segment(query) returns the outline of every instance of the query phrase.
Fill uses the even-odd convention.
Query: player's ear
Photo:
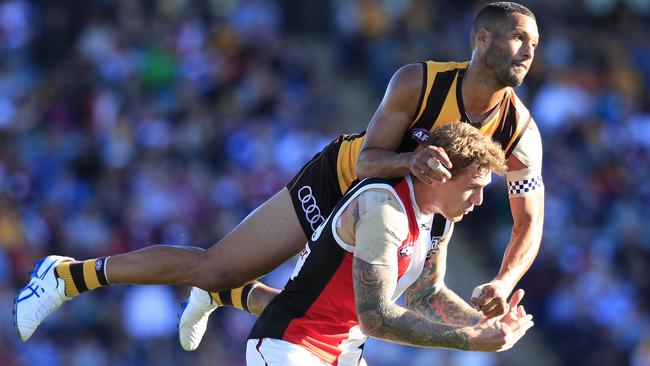
[[[485,28],[484,27],[479,29],[475,36],[474,42],[477,49],[482,52],[486,50],[488,47],[491,39],[491,35],[489,31]]]

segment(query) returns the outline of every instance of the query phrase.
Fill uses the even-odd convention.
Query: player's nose
[[[475,206],[479,206],[482,204],[483,200],[483,190],[481,189],[475,192],[470,199],[470,203]]]

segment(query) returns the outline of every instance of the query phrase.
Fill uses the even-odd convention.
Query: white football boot
[[[194,351],[199,345],[204,335],[207,328],[208,319],[210,314],[220,306],[213,301],[209,293],[206,291],[196,287],[193,287],[189,296],[181,305],[181,310],[179,314],[179,322],[178,326],[179,334],[179,338],[182,348],[187,351]]]
[[[51,255],[44,258],[34,264],[34,270],[30,272],[31,279],[27,286],[20,290],[14,300],[14,326],[21,340],[25,341],[29,339],[36,329],[46,317],[65,302],[71,299],[65,295],[65,285],[64,281],[56,276],[55,272],[55,268],[59,263],[67,261],[74,261],[74,258]]]

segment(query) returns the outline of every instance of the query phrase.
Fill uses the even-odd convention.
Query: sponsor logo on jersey
[[[411,137],[420,145],[425,145],[427,144],[430,137],[431,133],[429,130],[422,128],[416,128],[411,131]]]
[[[309,223],[312,230],[315,232],[319,225],[325,221],[325,218],[321,214],[320,208],[318,207],[316,199],[310,186],[304,185],[298,192],[298,198],[301,203],[302,210],[304,211],[306,220]]]
[[[403,260],[412,256],[414,252],[414,243],[408,243],[406,244],[400,248],[399,253],[400,256]]]
[[[100,271],[102,269],[103,263],[103,259],[97,259],[95,265],[95,267],[96,271]]]

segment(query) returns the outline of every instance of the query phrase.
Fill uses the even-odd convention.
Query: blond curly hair
[[[502,176],[506,171],[506,165],[504,152],[500,146],[489,137],[481,134],[479,130],[466,123],[448,123],[434,130],[431,134],[428,140],[429,145],[440,147],[444,149],[452,164],[452,168],[449,172],[454,176],[458,172],[472,165],[477,165],[482,169],[486,169],[496,173]]]

